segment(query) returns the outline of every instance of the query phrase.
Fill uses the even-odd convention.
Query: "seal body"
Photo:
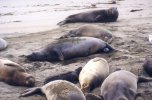
[[[20,86],[33,86],[35,83],[35,78],[31,75],[25,72],[25,70],[18,64],[9,60],[1,59],[0,60],[0,81],[6,82],[7,83],[11,85]]]
[[[27,59],[31,61],[53,61],[62,60],[72,59],[72,58],[88,56],[92,54],[104,52],[104,53],[108,53],[114,51],[113,47],[110,46],[110,45],[103,41],[99,39],[91,37],[77,37],[73,38],[61,39],[48,45],[47,47],[42,50],[43,51],[33,53],[27,56]]]
[[[58,23],[58,25],[61,25],[69,23],[84,22],[113,22],[117,20],[119,14],[117,8],[113,7],[112,8],[106,9],[97,10],[85,12],[80,13],[68,16],[66,19]]]
[[[79,74],[82,69],[82,67],[77,68],[75,71],[72,71],[65,73],[54,76],[49,76],[49,77],[45,79],[44,84],[46,84],[52,81],[57,80],[65,80],[73,83],[77,83],[78,81]]]
[[[146,58],[144,63],[143,66],[144,70],[151,76],[152,76],[152,58]]]
[[[0,50],[2,50],[6,48],[7,48],[7,43],[4,39],[0,38]]]
[[[132,73],[128,71],[123,70],[119,70],[117,71],[116,71],[110,74],[103,82],[101,86],[101,94],[99,96],[92,94],[87,94],[86,97],[87,100],[135,100],[136,96],[140,94],[137,93],[137,84],[141,82],[147,82],[152,81],[152,78],[141,76],[137,76]]]
[[[112,41],[112,37],[113,37],[111,32],[98,26],[92,25],[86,25],[82,26],[77,29],[69,31],[70,32],[60,37],[61,38],[77,37],[81,37],[85,36],[99,38],[109,43]]]
[[[138,77],[132,73],[128,71],[122,70],[114,72],[107,77],[104,81],[101,86],[101,96],[103,96],[104,100],[134,100],[136,95],[137,89],[137,87]]]
[[[104,79],[109,75],[109,66],[107,61],[103,58],[95,57],[97,58],[92,59],[85,65],[80,73],[79,77],[79,81],[81,86],[81,89],[84,91],[88,91],[92,90],[98,86],[102,84],[100,83],[105,80]]]
[[[50,82],[45,85],[41,87],[38,87],[25,90],[20,96],[27,96],[34,93],[40,92],[46,95],[47,100],[86,100],[84,94],[82,92],[77,86],[70,82],[62,80],[58,80]]]

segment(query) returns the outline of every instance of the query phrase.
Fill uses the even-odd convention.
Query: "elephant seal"
[[[35,82],[35,78],[31,75],[25,72],[25,70],[18,64],[9,60],[1,59],[0,60],[0,81],[6,82],[8,84],[18,86],[34,86]]]
[[[137,83],[143,82],[147,82],[152,81],[152,78],[145,77],[141,76],[137,76],[132,73],[128,71],[122,70],[118,70],[120,71],[116,71],[110,74],[104,81],[101,86],[101,92],[100,96],[95,95],[91,94],[92,95],[88,94],[86,95],[86,99],[89,100],[135,100],[137,93]]]
[[[99,86],[100,86],[103,81],[109,74],[109,66],[107,61],[103,58],[96,57],[96,58],[90,60],[82,69],[79,76],[79,81],[81,86],[81,90],[85,92],[86,91],[88,92],[93,90],[95,88]]]
[[[66,19],[58,23],[58,25],[63,25],[69,23],[84,22],[91,22],[89,23],[96,22],[113,22],[117,20],[119,14],[117,9],[116,7],[112,7],[108,9],[103,9],[99,10],[89,11],[76,14],[68,16]]]
[[[75,71],[72,71],[65,73],[54,76],[49,76],[49,77],[45,79],[44,84],[46,84],[52,81],[57,80],[65,80],[73,83],[77,83],[78,81],[79,74],[82,69],[82,67],[78,67],[80,68],[75,69]]]
[[[75,37],[81,37],[85,36],[99,38],[105,41],[106,42],[111,43],[112,39],[112,37],[113,37],[111,32],[98,26],[94,25],[86,25],[82,26],[74,30],[68,31],[70,32],[60,37],[60,39],[64,38]]]
[[[105,42],[100,39],[95,38],[91,37],[73,37],[75,38],[60,39],[46,46],[46,48],[42,49],[43,50],[39,52],[35,52],[31,54],[26,56],[28,60],[33,61],[54,61],[61,60],[61,61],[78,57],[82,57],[91,55],[92,54],[104,52],[104,53],[108,53],[114,51],[115,51],[115,49]]]
[[[146,58],[144,63],[143,66],[144,70],[151,76],[152,76],[152,58]]]
[[[70,82],[63,80],[58,80],[50,82],[45,85],[41,87],[36,87],[28,89],[24,91],[22,92],[24,93],[21,93],[20,97],[23,97],[28,96],[35,93],[35,94],[39,92],[43,94],[45,94],[45,95],[47,99],[48,100],[86,100],[84,95],[83,93],[77,86]]]
[[[0,38],[0,51],[6,48],[7,48],[7,43],[4,39]]]

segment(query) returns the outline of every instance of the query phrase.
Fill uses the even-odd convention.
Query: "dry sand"
[[[22,65],[27,71],[35,76],[36,80],[36,86],[41,86],[44,80],[47,76],[54,75],[70,71],[75,69],[79,67],[83,67],[89,60],[95,57],[102,57],[106,59],[109,63],[111,72],[117,68],[121,68],[132,72],[137,75],[147,76],[142,67],[145,57],[152,56],[152,45],[148,41],[148,35],[152,33],[152,0],[127,0],[123,1],[119,1],[116,5],[120,13],[119,17],[117,22],[109,23],[92,23],[92,25],[98,25],[111,31],[115,37],[111,45],[116,48],[125,51],[115,53],[107,54],[97,54],[87,57],[79,58],[63,62],[57,62],[53,63],[49,62],[25,62],[22,55],[26,55],[38,50],[54,40],[64,34],[70,30],[78,27],[86,23],[81,23],[71,24],[65,25],[57,29],[51,30],[46,32],[34,33],[26,35],[10,37],[5,37],[9,45],[7,49],[3,51],[0,51],[0,57],[9,59],[18,63]],[[46,100],[44,96],[35,95],[30,97],[22,98],[18,98],[20,92],[27,88],[25,87],[21,87],[11,86],[4,83],[0,81],[0,100]],[[147,93],[143,91],[152,90],[152,81],[147,83],[142,83],[138,85],[138,91],[142,92],[142,96],[138,97],[137,100],[151,100],[152,96],[152,93]],[[94,93],[98,94],[100,93],[99,88],[93,91]],[[129,11],[133,10],[138,10],[142,9],[141,11],[131,12]],[[113,6],[115,5],[107,5],[107,7]],[[125,52],[128,50],[130,52]]]

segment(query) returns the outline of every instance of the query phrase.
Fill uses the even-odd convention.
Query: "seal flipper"
[[[68,38],[68,34],[69,36],[68,32],[67,34],[62,35],[64,36],[59,37],[59,39]]]
[[[22,92],[19,97],[24,97],[29,96],[35,94],[42,93],[41,90],[41,88],[39,87],[35,87],[33,88],[27,89]]]
[[[61,51],[62,50],[55,49],[55,51],[58,56],[60,61],[64,61],[64,57]]]
[[[101,15],[97,15],[99,16],[96,16],[95,21],[98,21],[96,22],[101,21],[103,21],[101,20],[105,18]]]
[[[3,65],[14,66],[20,66],[20,65],[16,63],[9,60],[3,60],[1,61],[5,64]]]
[[[91,93],[87,93],[86,96],[85,94],[86,100],[103,100],[105,99],[101,96],[95,95]]]
[[[61,22],[57,23],[57,25],[61,26],[65,24],[66,24],[66,20],[62,20],[64,21],[59,21]]]
[[[152,81],[152,78],[148,77],[140,76],[138,76],[138,83],[143,82],[148,82]]]

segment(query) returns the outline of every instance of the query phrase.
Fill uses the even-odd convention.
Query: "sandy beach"
[[[114,36],[114,39],[111,44],[114,47],[123,51],[114,53],[106,54],[95,54],[87,57],[83,57],[70,60],[62,62],[32,62],[26,61],[23,55],[27,55],[35,51],[37,51],[44,47],[49,43],[55,40],[70,30],[75,29],[81,26],[89,23],[76,23],[64,25],[60,27],[51,29],[44,29],[48,31],[34,33],[34,31],[30,32],[26,32],[29,34],[25,34],[21,32],[13,35],[8,32],[10,34],[0,34],[0,37],[3,37],[8,43],[8,48],[0,52],[0,58],[6,58],[11,60],[20,64],[25,68],[27,72],[33,74],[36,79],[36,86],[42,86],[45,78],[51,75],[55,75],[73,70],[79,67],[83,67],[89,60],[95,57],[101,57],[105,58],[108,62],[110,66],[110,72],[113,72],[117,68],[119,68],[130,71],[137,75],[149,76],[143,71],[142,65],[146,57],[152,57],[152,44],[148,40],[148,35],[152,34],[152,0],[118,0],[116,4],[104,4],[96,3],[96,8],[90,8],[84,10],[90,10],[106,8],[113,7],[117,7],[119,12],[119,17],[116,22],[108,23],[90,23],[92,25],[97,25],[103,28],[110,30]],[[11,86],[4,83],[0,81],[0,100],[46,100],[45,96],[36,95],[28,97],[22,98],[18,98],[19,94],[28,87]],[[142,83],[138,84],[138,91],[143,93],[135,100],[151,100],[152,96],[152,93],[145,93],[152,90],[152,82],[148,82],[146,83]],[[93,93],[100,94],[100,88],[98,88],[93,91]],[[66,13],[61,19],[56,21],[61,21],[67,15],[72,13]],[[83,10],[77,9],[76,13]],[[138,10],[132,13],[131,10]],[[4,31],[0,33],[5,33]],[[70,11],[73,13],[75,12]],[[39,29],[39,27],[36,28]],[[10,29],[5,29],[8,30]],[[38,30],[41,31],[43,30]]]

